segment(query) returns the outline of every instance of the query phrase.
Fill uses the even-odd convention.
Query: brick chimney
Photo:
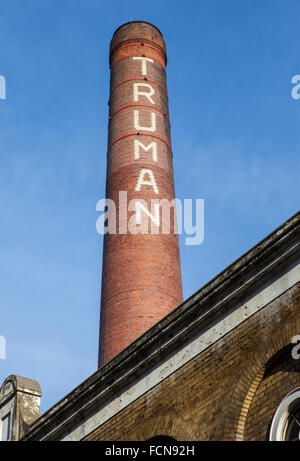
[[[175,198],[166,73],[166,47],[161,32],[154,26],[146,22],[134,21],[125,24],[118,28],[113,36],[110,47],[110,64],[111,74],[110,87],[106,198],[113,200],[116,205],[116,233],[106,233],[104,237],[101,312],[99,351],[99,368],[110,360],[182,302],[182,288],[178,237],[174,230],[174,211],[171,206],[170,233],[164,233],[166,221],[161,209],[154,201],[165,199],[170,201]],[[148,225],[148,234],[144,227]]]

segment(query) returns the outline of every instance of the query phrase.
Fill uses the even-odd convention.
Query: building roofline
[[[224,270],[160,321],[104,366],[93,374],[39,418],[33,425],[23,440],[36,440],[63,430],[68,419],[68,425],[82,407],[88,408],[97,398],[105,399],[119,391],[121,386],[143,373],[157,361],[158,355],[164,357],[176,346],[183,342],[187,331],[195,330],[204,322],[210,322],[224,312],[222,308],[230,301],[237,299],[260,286],[269,277],[274,276],[274,266],[283,268],[295,257],[299,258],[300,212],[298,212],[271,233],[230,265]]]

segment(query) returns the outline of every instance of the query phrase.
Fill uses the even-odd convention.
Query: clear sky
[[[164,35],[168,52],[167,68],[176,191],[177,198],[205,198],[205,240],[201,246],[186,246],[180,240],[184,295],[188,297],[297,211],[299,203],[300,102],[291,98],[291,77],[300,73],[299,35],[300,4],[298,0],[153,0],[145,2],[132,0],[0,0],[0,72],[7,80],[7,100],[0,100],[0,307],[1,311],[0,334],[6,337],[8,359],[0,361],[0,382],[12,373],[39,380],[43,391],[42,408],[43,412],[97,369],[97,360],[102,249],[102,237],[96,233],[96,202],[104,197],[105,185],[109,83],[108,50],[111,37],[117,27],[131,20],[145,20],[157,26]]]

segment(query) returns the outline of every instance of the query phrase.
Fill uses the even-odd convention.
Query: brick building
[[[184,302],[181,301],[181,282],[178,245],[175,237],[156,235],[157,239],[139,235],[134,264],[131,252],[126,251],[127,245],[132,249],[132,235],[126,240],[120,235],[109,236],[105,241],[102,295],[103,316],[101,325],[99,369],[43,415],[38,418],[38,406],[41,393],[37,383],[12,376],[5,381],[0,394],[0,418],[2,422],[2,438],[29,441],[61,440],[86,441],[147,440],[157,437],[168,437],[179,441],[224,440],[240,441],[263,440],[299,440],[300,416],[300,268],[299,238],[300,217],[297,213]],[[133,22],[122,26],[114,36],[111,47],[111,63],[119,67],[118,77],[112,72],[110,117],[117,113],[120,118],[110,122],[108,166],[107,197],[113,197],[124,185],[129,195],[134,190],[140,193],[139,185],[146,185],[144,198],[147,202],[156,185],[162,197],[175,197],[169,134],[165,73],[166,53],[159,31],[148,23]],[[138,117],[141,127],[152,127],[155,119],[157,147],[145,158],[135,150],[137,158],[131,160],[127,154],[140,139],[145,147],[154,141],[141,129],[133,132],[127,122],[135,109],[128,99],[130,79],[142,79],[143,66],[135,67],[134,57],[151,59],[154,69],[143,89],[152,100]],[[132,334],[122,338],[116,320],[120,315]],[[153,85],[159,88],[159,111],[152,108]],[[28,415],[24,411],[29,394],[35,410]],[[143,267],[154,279],[153,285],[140,275]],[[124,276],[127,286],[133,287],[131,299],[122,287]],[[138,270],[130,272],[128,267],[138,263]],[[154,248],[154,259],[150,258],[149,247]],[[148,170],[148,178],[140,174],[142,170]],[[124,175],[125,170],[132,169],[132,175]],[[151,114],[155,111],[161,115],[154,118]],[[135,164],[134,160],[142,160],[142,164]],[[126,43],[115,43],[121,38]],[[118,257],[123,262],[118,267]]]

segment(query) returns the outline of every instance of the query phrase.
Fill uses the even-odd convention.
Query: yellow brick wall
[[[127,407],[93,432],[86,440],[144,440],[161,435],[169,436],[179,440],[264,440],[273,414],[281,400],[285,395],[300,384],[299,363],[290,358],[292,336],[300,334],[300,283],[286,292],[263,309],[248,319],[224,337]]]

